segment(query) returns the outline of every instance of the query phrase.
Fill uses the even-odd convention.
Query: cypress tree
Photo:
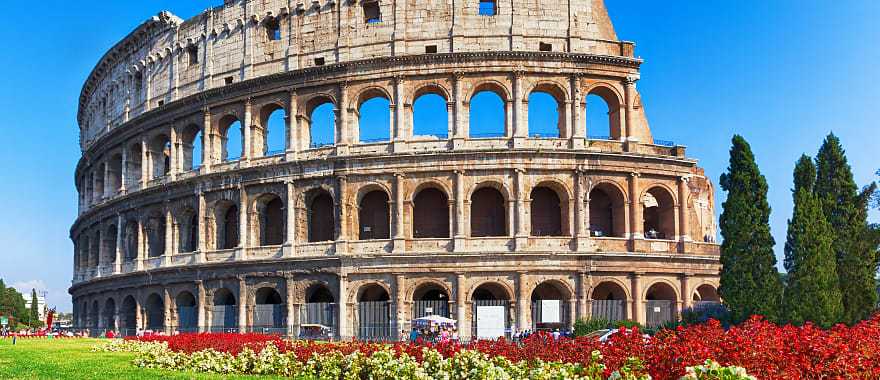
[[[37,294],[34,288],[32,291],[30,309],[30,323],[32,327],[38,327],[40,321],[38,309],[38,303]]]
[[[867,238],[870,234],[867,218],[868,195],[874,192],[872,186],[860,194],[844,151],[838,138],[832,133],[827,136],[816,157],[817,175],[815,191],[822,204],[824,214],[832,228],[832,245],[837,264],[837,275],[843,303],[842,321],[853,323],[868,317],[878,303],[874,277],[877,267],[877,261],[875,249]]]
[[[813,192],[816,175],[816,169],[810,158],[805,155],[798,160],[794,173],[794,210],[788,226],[784,265],[788,273],[784,295],[783,310],[788,322],[799,325],[809,321],[827,328],[840,321],[842,310],[841,296],[837,281],[836,260],[832,247],[831,228],[823,214],[821,203]]]
[[[782,295],[782,283],[776,267],[776,259],[773,249],[775,243],[770,231],[769,221],[770,209],[767,198],[768,187],[765,178],[760,172],[748,143],[742,136],[735,135],[732,140],[729,165],[727,172],[721,176],[720,185],[728,193],[720,219],[720,227],[723,240],[721,248],[721,261],[722,265],[720,293],[730,309],[733,322],[740,322],[755,314],[762,315],[773,321],[779,320]]]

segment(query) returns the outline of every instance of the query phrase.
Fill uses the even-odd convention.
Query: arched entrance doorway
[[[274,288],[264,287],[257,290],[255,294],[255,303],[253,313],[253,327],[256,332],[261,332],[266,333],[270,332],[275,333],[283,333],[285,329],[284,306],[281,295]]]
[[[495,339],[507,336],[510,326],[510,304],[511,296],[502,284],[494,283],[485,283],[476,288],[471,296],[473,305],[472,316],[472,329],[475,333],[475,337],[479,339]]]
[[[106,301],[104,306],[103,315],[105,328],[109,330],[117,330],[116,319],[116,305],[115,300],[111,298]]]
[[[391,308],[390,297],[386,289],[377,284],[370,284],[362,287],[358,292],[358,335],[359,339],[368,340],[394,340],[396,337],[394,325],[391,316]]]
[[[435,283],[429,283],[419,286],[414,292],[413,297],[412,318],[415,319],[433,315],[449,318],[449,294],[443,287]]]
[[[222,288],[214,292],[211,320],[211,332],[233,332],[237,331],[237,312],[236,308],[237,304],[235,296],[228,289]]]
[[[177,295],[175,302],[177,313],[177,331],[182,332],[198,332],[198,325],[196,307],[196,300],[192,293],[185,291]]]
[[[591,315],[593,319],[604,319],[610,321],[615,321],[626,320],[626,294],[623,288],[617,283],[608,281],[599,283],[592,292],[591,297]]]
[[[571,297],[568,291],[559,284],[552,282],[543,282],[534,289],[531,295],[531,319],[532,323],[531,328],[536,331],[542,330],[547,331],[557,330],[562,331],[570,326],[570,306],[568,301]]]
[[[327,339],[335,335],[336,325],[336,308],[335,299],[329,288],[323,284],[315,284],[306,289],[306,302],[300,310],[300,319],[301,323],[298,335],[300,338],[313,339]]]
[[[124,336],[136,335],[137,324],[136,320],[137,310],[137,303],[133,296],[127,296],[123,301],[121,305],[120,316],[120,320],[121,324],[120,329],[120,334]]]
[[[677,297],[674,289],[668,284],[660,282],[649,287],[645,297],[646,315],[646,325],[649,327],[657,327],[676,320],[676,314],[675,309]]]
[[[153,293],[148,296],[145,306],[146,322],[146,330],[162,331],[164,328],[164,303],[161,297],[157,293]]]

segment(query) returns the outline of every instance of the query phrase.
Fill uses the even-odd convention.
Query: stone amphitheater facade
[[[642,60],[634,56],[634,43],[618,40],[602,0],[467,0],[230,0],[187,21],[164,12],[144,22],[103,56],[82,88],[78,115],[82,154],[74,176],[79,195],[79,215],[69,232],[74,244],[74,276],[71,289],[76,324],[90,329],[216,330],[301,332],[304,325],[325,324],[337,337],[395,337],[415,318],[435,313],[458,320],[462,338],[536,328],[566,328],[577,318],[596,316],[659,323],[700,302],[718,301],[719,248],[715,241],[713,186],[683,147],[653,139],[636,85]],[[485,137],[470,132],[471,98],[486,91],[502,99],[503,132]],[[385,142],[360,139],[360,105],[376,96],[388,101],[389,123]],[[529,98],[534,91],[549,94],[558,105],[557,134],[542,137],[529,131]],[[422,135],[413,115],[417,99],[429,95],[442,96],[447,118],[445,133]],[[331,144],[316,143],[312,115],[320,104],[332,104]],[[607,125],[587,125],[586,98],[596,94],[608,106]],[[477,325],[481,306],[503,310],[504,331]],[[282,112],[283,150],[269,150],[269,115]],[[234,124],[240,127],[242,157],[229,159],[229,132]]]

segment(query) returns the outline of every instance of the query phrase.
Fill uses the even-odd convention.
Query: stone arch
[[[642,216],[643,230],[646,238],[651,239],[665,239],[670,240],[675,238],[676,232],[676,215],[675,210],[677,206],[675,199],[674,192],[666,186],[662,184],[655,184],[647,186],[640,196],[639,201],[639,206],[643,209]]]
[[[626,237],[628,227],[627,224],[626,206],[627,202],[626,192],[618,183],[611,181],[600,181],[592,186],[588,194],[589,204],[589,229],[592,236],[597,237]]]
[[[447,89],[444,85],[437,82],[432,82],[430,83],[425,83],[420,85],[413,90],[411,94],[406,100],[406,104],[414,104],[417,99],[422,96],[428,94],[434,94],[442,97],[448,102],[451,97],[451,91]]]
[[[104,186],[111,191],[114,195],[119,193],[122,187],[122,156],[121,152],[113,152],[106,165],[109,173],[108,182]]]
[[[531,327],[537,330],[563,329],[571,324],[571,310],[574,293],[570,286],[564,281],[556,279],[549,279],[540,282],[533,287],[528,302],[530,302],[531,318]],[[527,302],[527,300],[520,300],[520,302]]]
[[[568,92],[564,89],[567,87],[553,81],[545,80],[540,80],[524,93],[525,111],[528,116],[527,129],[528,127],[528,135],[532,137],[554,137],[565,138],[569,137],[569,133],[566,128],[568,96]],[[539,119],[547,115],[555,115],[555,119],[552,125],[543,123]]]
[[[315,281],[305,288],[304,293],[304,299],[305,303],[337,303],[338,297],[326,281]]]
[[[147,156],[150,162],[150,168],[152,168],[151,178],[160,178],[167,175],[171,172],[172,160],[171,156],[172,146],[172,142],[169,136],[165,132],[161,132],[154,135],[148,140],[147,149]],[[96,189],[96,192],[102,192]]]
[[[127,188],[138,188],[142,178],[142,153],[143,147],[141,143],[137,142],[129,145],[127,157],[128,159],[126,171],[127,175],[125,184]]]
[[[632,299],[628,286],[628,285],[615,278],[602,278],[592,287],[590,296],[592,300],[622,300],[626,301]]]
[[[146,329],[153,330],[163,330],[164,328],[165,309],[164,301],[158,293],[149,293],[144,304],[145,323]]]
[[[116,264],[117,239],[118,235],[118,228],[115,223],[110,223],[104,230],[101,252],[104,252],[102,261],[106,263]]]
[[[182,159],[181,166],[184,171],[195,170],[203,164],[204,158],[204,133],[202,127],[194,123],[190,123],[180,128],[179,136],[182,152]]]
[[[449,123],[450,118],[451,98],[450,92],[442,85],[437,83],[424,84],[417,88],[411,94],[404,105],[407,109],[413,136],[431,136],[442,139],[449,136],[451,127]]]
[[[390,195],[385,189],[374,189],[358,194],[359,201],[358,204],[358,240],[386,239],[390,238],[391,213],[390,212]]]
[[[677,301],[681,299],[679,290],[676,284],[666,279],[657,279],[651,282],[646,286],[644,288],[642,295],[644,300],[657,299],[665,299],[675,301]]]
[[[96,330],[100,327],[100,308],[98,300],[93,300],[90,307],[88,315],[89,327]]]
[[[714,302],[720,302],[721,300],[719,293],[718,295],[717,287],[713,284],[708,282],[704,282],[694,288],[693,295],[692,294],[693,301]]]
[[[409,287],[406,294],[407,298],[412,304],[411,317],[415,319],[431,315],[438,315],[444,317],[450,317],[449,303],[452,295],[451,289],[444,282],[433,279],[424,279]]]
[[[410,214],[412,219],[412,238],[446,238],[450,237],[450,223],[451,225],[449,194],[441,183],[432,181],[426,181],[418,185],[411,194],[411,203],[412,210]]]
[[[178,331],[182,331],[191,332],[198,331],[197,308],[197,301],[195,296],[188,290],[184,290],[176,294],[174,300],[176,312],[177,328]]]
[[[491,297],[497,300],[504,300],[511,301],[515,300],[515,293],[512,286],[505,281],[491,280],[484,280],[474,284],[470,289],[468,293],[468,299],[473,301],[482,298],[486,298],[486,293],[477,292],[483,290],[491,293]]]
[[[506,236],[510,234],[508,221],[510,217],[508,210],[509,194],[501,190],[505,187],[497,182],[483,182],[474,187],[469,197],[470,207],[470,236],[475,237]]]
[[[307,240],[310,242],[316,242],[331,241],[335,239],[335,234],[336,214],[334,202],[334,198],[331,192],[322,187],[317,187],[307,191],[304,198],[306,206],[307,222]]]
[[[678,303],[681,299],[677,286],[669,281],[664,279],[658,279],[645,288],[643,294],[645,302],[646,324],[650,327],[660,326],[673,321],[677,318]]]
[[[627,319],[629,301],[632,299],[627,286],[622,282],[615,278],[603,278],[592,288],[590,293],[591,313],[592,318],[597,319],[603,319],[611,321],[623,320]]]
[[[111,330],[117,330],[119,326],[117,326],[116,321],[117,312],[116,307],[116,302],[113,297],[109,297],[104,301],[103,314],[104,319],[103,324],[106,329]]]
[[[225,287],[221,287],[210,290],[211,304],[211,312],[210,316],[211,320],[210,327],[211,331],[225,331],[237,328],[238,312],[238,301],[234,293]]]
[[[532,300],[535,300],[536,293],[539,299],[548,299],[546,298],[539,298],[549,294],[551,288],[557,292],[560,300],[567,301],[574,299],[576,294],[575,290],[569,282],[561,279],[551,279],[542,280],[533,286],[531,294]]]
[[[407,301],[413,302],[418,300],[421,293],[429,289],[438,289],[445,293],[447,297],[452,297],[453,294],[452,289],[447,283],[438,279],[428,278],[426,279],[415,279],[408,282],[406,293]]]
[[[369,280],[360,283],[349,296],[349,302],[383,302],[390,301],[392,293],[391,291],[391,287],[383,281],[375,280]]]
[[[120,327],[123,331],[123,335],[133,335],[137,326],[137,321],[136,317],[137,313],[137,300],[131,295],[127,295],[123,300],[120,306]]]
[[[492,79],[486,79],[488,80],[483,80],[473,83],[470,90],[465,98],[469,101],[478,93],[484,91],[491,91],[496,93],[504,102],[508,102],[512,97],[511,92],[507,84],[503,83],[500,81]]]
[[[302,103],[304,114],[300,115],[305,121],[305,125],[301,126],[301,134],[303,142],[308,142],[310,147],[315,148],[327,145],[332,145],[336,143],[336,138],[339,129],[338,122],[336,115],[338,104],[334,95],[327,93],[315,93],[310,96]],[[321,134],[320,128],[330,128],[330,131],[324,131],[324,135]],[[328,117],[328,124],[324,125],[323,117]]]
[[[397,318],[392,318],[391,297],[390,287],[380,281],[367,281],[358,286],[354,295],[357,306],[356,317],[358,329],[357,335],[361,339],[374,340],[378,339],[385,340],[392,338],[396,333],[394,326]]]
[[[530,203],[531,236],[571,236],[570,219],[571,193],[565,184],[555,179],[543,179],[531,188],[529,195]]]
[[[216,202],[214,206],[214,224],[216,247],[221,250],[228,249],[233,249],[239,246],[240,239],[239,222],[239,211],[238,204],[232,201],[223,199]]]
[[[252,325],[261,328],[266,328],[281,329],[285,324],[285,302],[280,292],[272,285],[265,285],[259,287],[254,293],[253,317]]]
[[[259,152],[264,156],[269,156],[282,153],[286,147],[287,126],[288,112],[284,104],[279,101],[272,101],[261,106],[257,114],[258,118],[257,128],[254,129],[254,134],[253,141],[259,145],[254,147],[254,152]],[[280,114],[280,119],[275,116]]]
[[[146,215],[144,222],[146,232],[147,246],[147,257],[153,258],[161,256],[165,254],[166,244],[166,231],[168,227],[166,221],[165,215],[159,210],[153,210]]]
[[[178,253],[196,252],[199,248],[199,218],[198,213],[193,209],[188,207],[177,214],[178,236],[179,243],[178,248]]]
[[[217,129],[220,140],[220,161],[231,161],[242,157],[244,153],[244,130],[245,126],[240,117],[230,113],[223,116],[218,120]],[[230,150],[230,138],[234,141],[239,140],[231,146],[238,149]]]
[[[138,222],[135,220],[127,220],[123,232],[124,252],[124,256],[123,260],[126,262],[134,261],[138,257],[139,251],[139,240],[140,230]]]
[[[510,99],[510,94],[506,86],[496,81],[489,80],[475,85],[467,98],[468,126],[468,135],[472,138],[486,138],[501,137],[509,135],[509,120],[511,116],[508,111]]]
[[[613,140],[620,140],[623,138],[622,133],[622,123],[623,119],[621,113],[622,104],[625,104],[624,98],[614,85],[603,82],[597,82],[586,88],[583,106],[587,113],[586,123],[589,124],[589,119],[590,111],[587,107],[590,96],[596,96],[604,102],[608,110],[607,126],[595,126],[585,125],[588,135],[597,136],[593,131],[607,131],[608,135],[601,137]]]
[[[282,197],[275,193],[269,192],[257,196],[252,203],[252,210],[254,217],[255,227],[254,231],[257,235],[254,241],[259,242],[259,246],[270,246],[283,244],[285,240],[286,221],[285,214],[286,207]]]

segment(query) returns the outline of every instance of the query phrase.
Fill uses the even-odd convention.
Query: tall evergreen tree
[[[732,140],[729,165],[727,172],[721,176],[720,185],[728,193],[720,219],[721,234],[723,238],[721,249],[721,261],[722,265],[720,293],[731,310],[731,315],[735,323],[747,319],[750,315],[759,314],[773,321],[779,320],[782,295],[782,283],[776,267],[776,259],[773,249],[775,243],[770,231],[769,221],[770,209],[767,198],[768,186],[755,161],[754,156],[748,143],[742,136],[735,135]]]
[[[32,289],[30,308],[29,314],[30,318],[29,317],[31,326],[35,327],[39,324],[40,320],[39,315],[38,300],[36,290]]]
[[[869,227],[867,221],[868,194],[874,193],[872,188],[859,192],[839,139],[832,133],[827,136],[816,157],[817,175],[815,191],[822,204],[824,214],[832,228],[832,244],[837,263],[837,275],[843,303],[843,320],[852,323],[868,317],[877,304],[877,295],[875,287],[875,273],[877,269],[877,260],[875,251],[866,238],[869,234]]]
[[[788,273],[783,302],[783,308],[786,320],[798,325],[808,321],[827,328],[840,321],[842,310],[841,296],[837,278],[835,254],[832,248],[831,227],[823,215],[821,203],[813,192],[816,175],[816,169],[809,157],[804,155],[797,162],[794,173],[794,210],[788,226],[784,265]]]

